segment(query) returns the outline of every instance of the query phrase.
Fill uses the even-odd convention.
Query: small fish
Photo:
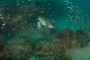
[[[41,26],[42,26],[50,28],[55,28],[55,26],[48,21],[41,17],[38,17],[38,21],[39,19],[38,24],[39,29]]]

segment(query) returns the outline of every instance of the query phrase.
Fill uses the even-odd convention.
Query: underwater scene
[[[0,0],[0,60],[90,60],[90,0],[52,0]]]

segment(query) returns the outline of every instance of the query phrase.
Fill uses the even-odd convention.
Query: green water
[[[83,0],[49,0],[0,0],[0,38],[3,37],[3,39],[5,46],[14,47],[10,49],[13,51],[13,52],[15,51],[16,56],[12,55],[14,53],[10,52],[10,54],[15,58],[17,58],[17,54],[18,48],[22,50],[22,52],[24,48],[25,50],[26,51],[28,51],[28,47],[27,46],[28,44],[27,42],[28,40],[32,41],[33,44],[30,45],[34,45],[32,49],[33,49],[32,52],[35,52],[26,56],[23,57],[26,57],[30,55],[30,59],[29,57],[28,60],[43,60],[44,58],[44,54],[47,54],[47,52],[43,54],[41,54],[42,56],[37,57],[35,54],[45,49],[42,47],[47,47],[46,50],[47,48],[46,52],[49,48],[48,46],[50,41],[53,45],[51,45],[50,44],[51,48],[56,47],[58,47],[58,45],[53,46],[55,43],[58,44],[57,42],[59,41],[56,40],[60,38],[54,38],[60,33],[58,32],[62,32],[60,36],[59,37],[61,38],[60,41],[65,38],[69,39],[68,38],[73,39],[68,42],[67,41],[63,43],[67,44],[68,46],[67,42],[68,43],[72,41],[73,40],[75,40],[77,36],[74,39],[72,36],[76,31],[76,35],[78,34],[78,30],[81,35],[77,40],[80,40],[79,43],[82,45],[85,43],[83,39],[84,39],[88,40],[88,42],[85,47],[81,48],[75,47],[76,48],[67,49],[67,51],[66,55],[68,56],[67,59],[68,60],[69,60],[68,58],[69,56],[70,60],[90,60],[90,51],[89,53],[90,48],[90,44],[88,44],[90,41],[90,6],[90,1],[88,0],[87,1]],[[57,54],[51,58],[52,56],[48,56],[48,57],[45,55],[47,57],[44,59],[48,60],[56,60],[54,59],[60,60],[55,56],[59,56],[59,54]],[[42,20],[46,21],[46,25],[45,25],[40,21],[39,21],[38,17],[44,18]],[[41,50],[37,49],[37,43],[39,42],[38,46],[40,44],[42,44],[39,47],[41,46],[42,49]],[[65,55],[64,57],[62,53],[62,57],[60,56],[61,60],[65,60]],[[67,38],[67,34],[67,30],[69,32],[71,32],[68,37]],[[60,47],[56,49],[57,51],[53,51],[57,53],[58,50]],[[51,28],[50,24],[56,28]],[[42,23],[41,24],[39,27],[38,22]],[[23,53],[19,58],[21,59],[22,55],[24,55]],[[24,46],[22,44],[27,47],[27,48],[22,47]],[[15,42],[15,47],[13,42],[13,41]],[[55,50],[55,49],[51,49],[51,51]],[[3,51],[7,51],[9,54],[9,51],[5,50]],[[69,30],[67,29],[66,28],[70,28]],[[53,42],[54,39],[56,42]],[[3,56],[6,57],[10,57],[8,56]],[[18,41],[16,40],[20,40],[20,42]],[[62,44],[63,42],[59,42]],[[83,43],[82,44],[82,39],[83,41]],[[72,32],[73,30],[74,32],[74,33]],[[9,44],[10,42],[11,44],[11,45]],[[72,46],[74,44],[73,42]],[[49,57],[49,59],[45,59],[48,58]],[[23,41],[24,40],[25,40],[27,41]],[[23,43],[25,42],[26,44]],[[40,42],[45,42],[43,43]],[[40,26],[40,30],[39,28]],[[63,33],[63,29],[64,31]],[[84,38],[82,37],[84,36]],[[77,43],[76,41],[75,43]],[[85,32],[82,32],[83,31]],[[19,38],[21,39],[18,39]],[[15,49],[17,50],[14,50]],[[50,51],[49,52],[50,54]],[[1,54],[2,56],[2,53]]]

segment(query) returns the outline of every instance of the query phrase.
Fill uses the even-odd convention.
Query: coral
[[[4,44],[3,37],[0,36],[0,51],[4,48]]]
[[[0,54],[0,58],[5,59],[3,60],[7,59],[20,60],[20,59],[25,60],[26,60],[33,55],[33,48],[34,46],[32,42],[29,38],[25,37],[20,37],[22,38],[19,38],[15,41],[14,41],[7,45],[7,46]]]
[[[4,60],[2,59],[7,60],[7,59],[12,60],[12,59],[14,60],[18,60],[23,59],[21,60],[26,60],[31,58],[32,60],[32,57],[37,58],[41,60],[70,60],[70,58],[65,54],[69,51],[68,50],[75,48],[81,48],[87,46],[88,42],[86,35],[89,37],[89,34],[85,33],[84,35],[83,32],[79,31],[81,32],[77,31],[74,31],[69,28],[64,29],[63,31],[57,32],[54,39],[52,40],[47,40],[49,41],[45,40],[34,42],[36,43],[34,44],[31,38],[27,36],[23,36],[18,38],[14,40],[10,43],[7,45],[6,46],[0,53],[0,59]]]
[[[4,4],[3,3],[0,9],[0,12],[2,20],[1,18],[0,21],[0,27],[1,27],[3,28],[0,28],[0,33],[5,37],[9,37],[10,36],[11,37],[15,36],[19,33],[23,33],[20,31],[24,31],[22,30],[26,31],[27,28],[27,30],[32,28],[33,27],[38,27],[36,26],[37,24],[37,20],[38,16],[44,16],[44,18],[47,14],[47,16],[52,15],[48,13],[51,9],[49,8],[52,8],[52,4],[51,6],[46,5],[48,3],[44,2],[43,0],[43,3],[47,3],[45,4],[42,4],[38,1],[30,1],[32,2],[28,2],[28,4],[21,6],[21,5],[17,5],[17,3],[11,2],[13,3],[7,2]],[[3,27],[2,24],[5,23],[5,26]],[[21,2],[19,3],[21,4]],[[9,36],[8,35],[9,33]]]
[[[47,41],[47,42],[42,42],[42,41],[39,42],[40,43],[40,45],[39,44],[37,44],[37,47],[36,47],[37,49],[36,50],[39,50],[35,54],[35,56],[41,58],[41,60],[48,60],[49,59],[49,60],[56,60],[57,59],[57,60],[63,60],[64,59],[68,60],[69,59],[69,57],[68,58],[67,57],[65,57],[65,53],[67,52],[67,49],[66,46],[62,44],[62,42],[59,40],[56,39],[57,40]],[[62,56],[62,57],[59,56]],[[62,57],[64,57],[62,58]]]
[[[81,31],[79,30],[79,31],[73,31],[73,30],[71,30],[70,28],[67,28],[57,33],[55,39],[61,39],[62,42],[62,44],[64,44],[70,48],[72,48],[72,47],[80,47],[80,48],[86,46],[88,44],[88,39],[87,39],[87,36],[89,36],[87,33],[84,33],[84,31]],[[87,36],[86,36],[87,35]]]
[[[88,41],[85,35],[88,35],[85,33],[86,34],[81,34],[85,32],[80,33],[78,32],[77,34],[77,31],[74,31],[69,28],[64,29],[63,31],[57,32],[54,40],[44,41],[37,42],[36,47],[36,52],[34,56],[41,58],[42,60],[46,59],[44,60],[49,60],[47,59],[51,60],[49,59],[54,60],[70,60],[70,59],[66,54],[68,50],[75,48],[80,48],[84,47],[88,45]]]
[[[61,31],[56,33],[56,38],[61,38],[59,39],[63,38],[61,39],[67,39],[68,38],[69,39],[75,35],[75,31],[74,31],[69,28],[65,28],[65,29]]]

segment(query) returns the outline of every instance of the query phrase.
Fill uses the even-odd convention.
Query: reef
[[[86,39],[88,38],[86,37],[90,37],[89,36],[89,34],[87,33],[83,33],[85,32],[81,30],[77,31],[72,30],[69,28],[67,28],[63,30],[59,32],[58,31],[55,37],[56,39],[60,39],[63,43],[64,41],[66,45],[67,43],[67,47],[69,44],[70,49],[72,47],[78,47],[81,48],[88,45],[88,43],[90,38]],[[81,32],[82,32],[82,33],[81,34]],[[74,45],[75,46],[73,46],[73,45]]]
[[[31,40],[26,37],[19,37],[21,38],[17,38],[17,40],[15,40],[8,44],[6,46],[0,53],[0,59],[3,60],[22,60],[20,59],[25,60],[26,60],[33,55],[33,48],[34,46]]]
[[[85,35],[88,35],[86,34],[88,33],[82,34],[79,32],[77,34],[77,31],[72,30],[69,28],[65,28],[65,29],[59,32],[57,32],[54,39],[49,41],[43,41],[37,42],[36,49],[36,51],[35,56],[41,58],[41,60],[70,60],[70,56],[69,58],[66,54],[70,49],[80,48],[79,49],[84,47],[88,45],[89,42]],[[82,32],[84,33],[84,31]]]
[[[89,36],[89,34],[83,32],[82,34],[82,30],[76,31],[69,29],[71,28],[66,28],[63,30],[58,32],[52,37],[55,37],[51,40],[46,41],[44,40],[40,41],[42,40],[36,42],[36,43],[33,42],[33,38],[32,40],[29,36],[23,36],[16,38],[9,43],[5,45],[5,46],[0,52],[0,59],[3,60],[22,60],[20,59],[24,60],[28,60],[28,59],[30,60],[30,58],[32,58],[31,60],[36,58],[39,60],[70,60],[70,56],[69,58],[66,54],[68,51],[68,50],[76,48],[82,48],[88,45],[89,42],[86,36],[90,37]],[[1,47],[3,44],[0,45]],[[2,43],[1,41],[0,43]],[[2,39],[1,40],[2,42]]]
[[[35,56],[41,58],[41,60],[44,60],[42,59],[47,60],[69,60],[71,59],[67,56],[65,54],[67,50],[63,44],[62,46],[60,40],[52,40],[54,41],[44,42],[38,42],[36,49],[37,50],[39,51],[36,51]]]
[[[56,22],[56,21],[63,22],[61,25],[64,23],[65,23],[65,25],[69,26],[69,24],[65,22],[64,21],[68,21],[68,22],[72,23],[72,25],[79,24],[75,26],[78,28],[80,27],[78,26],[82,24],[77,23],[81,21],[82,21],[83,24],[84,20],[83,22],[84,18],[86,20],[84,17],[84,15],[81,16],[80,14],[82,14],[82,11],[78,9],[78,6],[73,6],[71,1],[69,4],[60,3],[54,3],[57,1],[52,0],[22,0],[17,0],[12,2],[11,0],[5,1],[5,0],[1,2],[0,7],[0,35],[3,35],[1,36],[0,37],[0,60],[34,60],[32,59],[39,60],[71,60],[71,59],[68,55],[67,57],[67,53],[69,50],[78,48],[81,49],[87,46],[90,41],[90,34],[88,32],[81,30],[73,30],[69,28],[66,28],[60,31],[58,31],[58,24],[56,23],[55,28],[48,28],[53,26],[49,26],[55,24],[52,22]],[[41,21],[39,21],[38,17],[42,17],[47,19],[44,19],[48,21],[46,21],[47,24],[43,24],[46,26],[41,25],[41,29],[38,29],[37,23]],[[64,19],[62,18],[67,16],[71,19],[69,21],[68,18]],[[86,22],[81,26],[82,28],[80,29],[83,29]],[[6,40],[10,42],[7,43],[5,43]],[[59,20],[58,17],[59,18],[63,19],[60,21]],[[64,26],[61,26],[61,29],[64,28]],[[68,0],[65,2],[69,2]],[[77,22],[77,20],[78,20],[80,21]],[[5,2],[5,3],[2,2],[6,1]],[[85,16],[87,16],[86,13]],[[49,22],[48,19],[49,19],[50,19]],[[55,21],[54,20],[51,19],[55,19]],[[42,23],[44,21],[43,19]],[[72,21],[72,20],[74,20],[76,21]],[[73,22],[75,23],[73,24],[72,22]],[[89,26],[86,27],[89,28]],[[61,5],[58,5],[59,4]],[[57,9],[58,8],[60,9]],[[77,9],[74,9],[75,8]],[[77,11],[74,11],[75,10]],[[10,38],[10,41],[9,40]],[[59,0],[58,1],[59,2]]]
[[[5,44],[2,36],[0,36],[0,51],[3,50],[4,46],[4,44]]]
[[[0,52],[0,59],[5,60],[20,60],[20,59],[24,60],[28,60],[30,58],[34,56],[35,57],[40,59],[38,60],[70,60],[70,59],[66,54],[69,49],[80,48],[82,48],[88,45],[88,41],[86,37],[87,34],[86,33],[84,34],[81,33],[81,31],[74,31],[69,28],[67,28],[63,30],[59,32],[58,32],[53,36],[56,37],[52,39],[54,40],[44,41],[46,40],[42,41],[44,40],[41,41],[37,41],[36,44],[34,44],[31,38],[27,36],[23,36],[18,38],[14,40],[10,43],[6,45],[4,49]],[[3,44],[0,45],[1,47]],[[0,43],[2,43],[1,41]]]
[[[7,38],[7,37],[11,37],[15,36],[19,33],[23,33],[20,31],[25,31],[26,29],[29,30],[27,29],[32,29],[32,27],[38,27],[36,26],[37,24],[37,18],[40,16],[47,17],[45,16],[49,16],[52,14],[48,13],[48,12],[52,10],[52,3],[48,1],[49,2],[42,1],[42,4],[41,2],[40,4],[41,1],[31,1],[26,4],[27,5],[24,5],[20,6],[22,5],[17,5],[17,3],[12,2],[12,3],[9,1],[7,2],[6,3],[1,5],[0,8],[0,16],[1,14],[0,19],[0,25],[1,29],[0,27],[0,32],[3,36]],[[18,3],[21,4],[21,2]],[[51,5],[48,5],[49,4]]]

